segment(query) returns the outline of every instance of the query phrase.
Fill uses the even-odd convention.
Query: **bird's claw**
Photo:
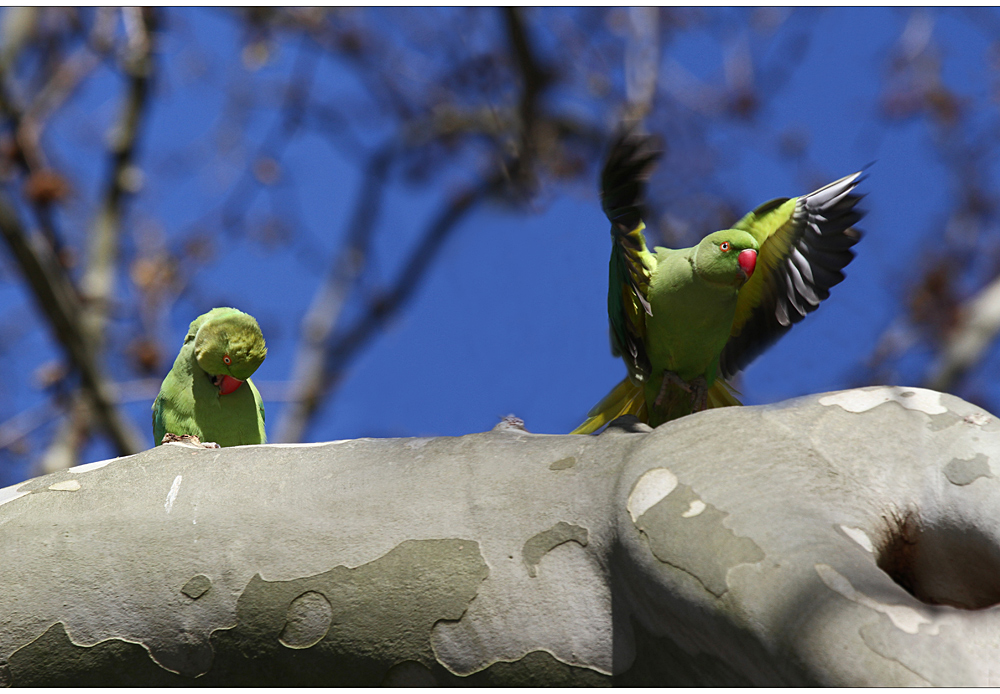
[[[707,400],[708,388],[706,378],[699,376],[691,382],[689,391],[692,395],[692,412],[698,412],[707,409]]]
[[[674,372],[665,369],[663,373],[663,378],[660,390],[654,402],[655,407],[661,407],[666,393],[667,384],[671,383],[677,386],[692,396],[692,412],[697,412],[707,409],[707,398],[708,388],[707,383],[704,377],[700,376],[689,382],[685,381]]]
[[[201,442],[198,436],[194,435],[180,435],[169,433],[164,435],[161,444],[174,444],[197,448],[220,448],[220,444],[213,442]]]
[[[673,371],[664,370],[663,377],[660,390],[654,402],[654,407],[661,407],[668,383],[672,383],[688,393],[692,393],[691,386],[682,379]]]

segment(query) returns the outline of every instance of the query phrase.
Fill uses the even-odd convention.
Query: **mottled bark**
[[[173,445],[48,475],[0,491],[0,612],[0,679],[14,685],[626,685],[993,685],[1000,592],[1000,528],[995,521],[1000,489],[991,459],[1000,454],[1000,422],[959,398],[921,389],[876,387],[807,397],[777,405],[710,410],[656,428],[621,420],[599,436],[534,435],[507,423],[490,432],[454,438],[374,439],[207,450]]]

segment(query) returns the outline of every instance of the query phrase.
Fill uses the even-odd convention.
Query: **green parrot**
[[[195,436],[202,442],[212,441],[223,447],[266,443],[262,398],[250,378],[266,357],[266,345],[259,326],[253,317],[234,308],[215,308],[191,322],[183,345],[153,404],[152,416],[155,445],[160,445],[168,433],[175,439],[186,436]]]
[[[590,434],[619,415],[632,414],[652,426],[707,408],[740,405],[727,381],[828,297],[830,288],[843,280],[842,269],[855,257],[851,249],[862,236],[853,226],[865,214],[855,207],[862,197],[851,192],[862,179],[860,171],[801,197],[776,199],[761,205],[738,221],[732,228],[711,233],[695,246],[683,249],[656,248],[650,254],[644,238],[641,204],[648,172],[661,154],[652,147],[652,138],[625,131],[613,146],[601,178],[602,206],[613,227],[608,299],[612,353],[625,361],[629,375],[589,412],[587,420],[571,433]]]

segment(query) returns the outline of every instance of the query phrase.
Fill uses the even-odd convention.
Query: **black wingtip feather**
[[[638,125],[623,125],[610,149],[601,176],[600,185],[602,206],[608,219],[616,226],[626,231],[633,230],[646,215],[643,205],[646,183],[656,162],[663,156],[663,146],[658,138],[639,132]]]
[[[720,371],[727,379],[744,368],[764,350],[782,336],[794,325],[820,305],[811,299],[826,300],[831,288],[844,280],[843,270],[855,256],[853,248],[864,235],[855,226],[864,216],[866,211],[856,206],[866,195],[854,192],[857,186],[868,177],[864,173],[870,164],[859,171],[798,199],[793,219],[798,228],[797,237],[789,246],[797,250],[800,260],[790,253],[784,259],[771,284],[765,288],[761,304],[739,334],[729,340],[720,358]],[[758,214],[774,208],[773,201],[757,208]],[[802,262],[808,263],[808,272],[803,272]]]

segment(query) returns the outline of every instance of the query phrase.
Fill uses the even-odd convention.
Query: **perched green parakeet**
[[[613,226],[608,301],[612,353],[625,361],[629,375],[588,413],[588,419],[572,433],[591,433],[618,416],[631,413],[652,426],[710,407],[740,405],[727,381],[828,297],[830,288],[843,280],[842,269],[855,257],[851,248],[862,235],[853,227],[864,215],[856,206],[862,196],[851,193],[862,178],[859,171],[800,198],[777,198],[754,209],[731,228],[709,234],[696,246],[683,249],[656,248],[650,254],[644,239],[641,202],[649,170],[661,154],[652,148],[651,139],[625,131],[612,148],[601,178],[602,207]]]
[[[234,308],[214,308],[191,323],[183,345],[153,404],[152,415],[155,444],[159,445],[166,434],[197,436],[203,442],[216,442],[222,447],[265,443],[264,410],[260,395],[250,378],[266,357],[266,345],[259,326],[253,317]]]

